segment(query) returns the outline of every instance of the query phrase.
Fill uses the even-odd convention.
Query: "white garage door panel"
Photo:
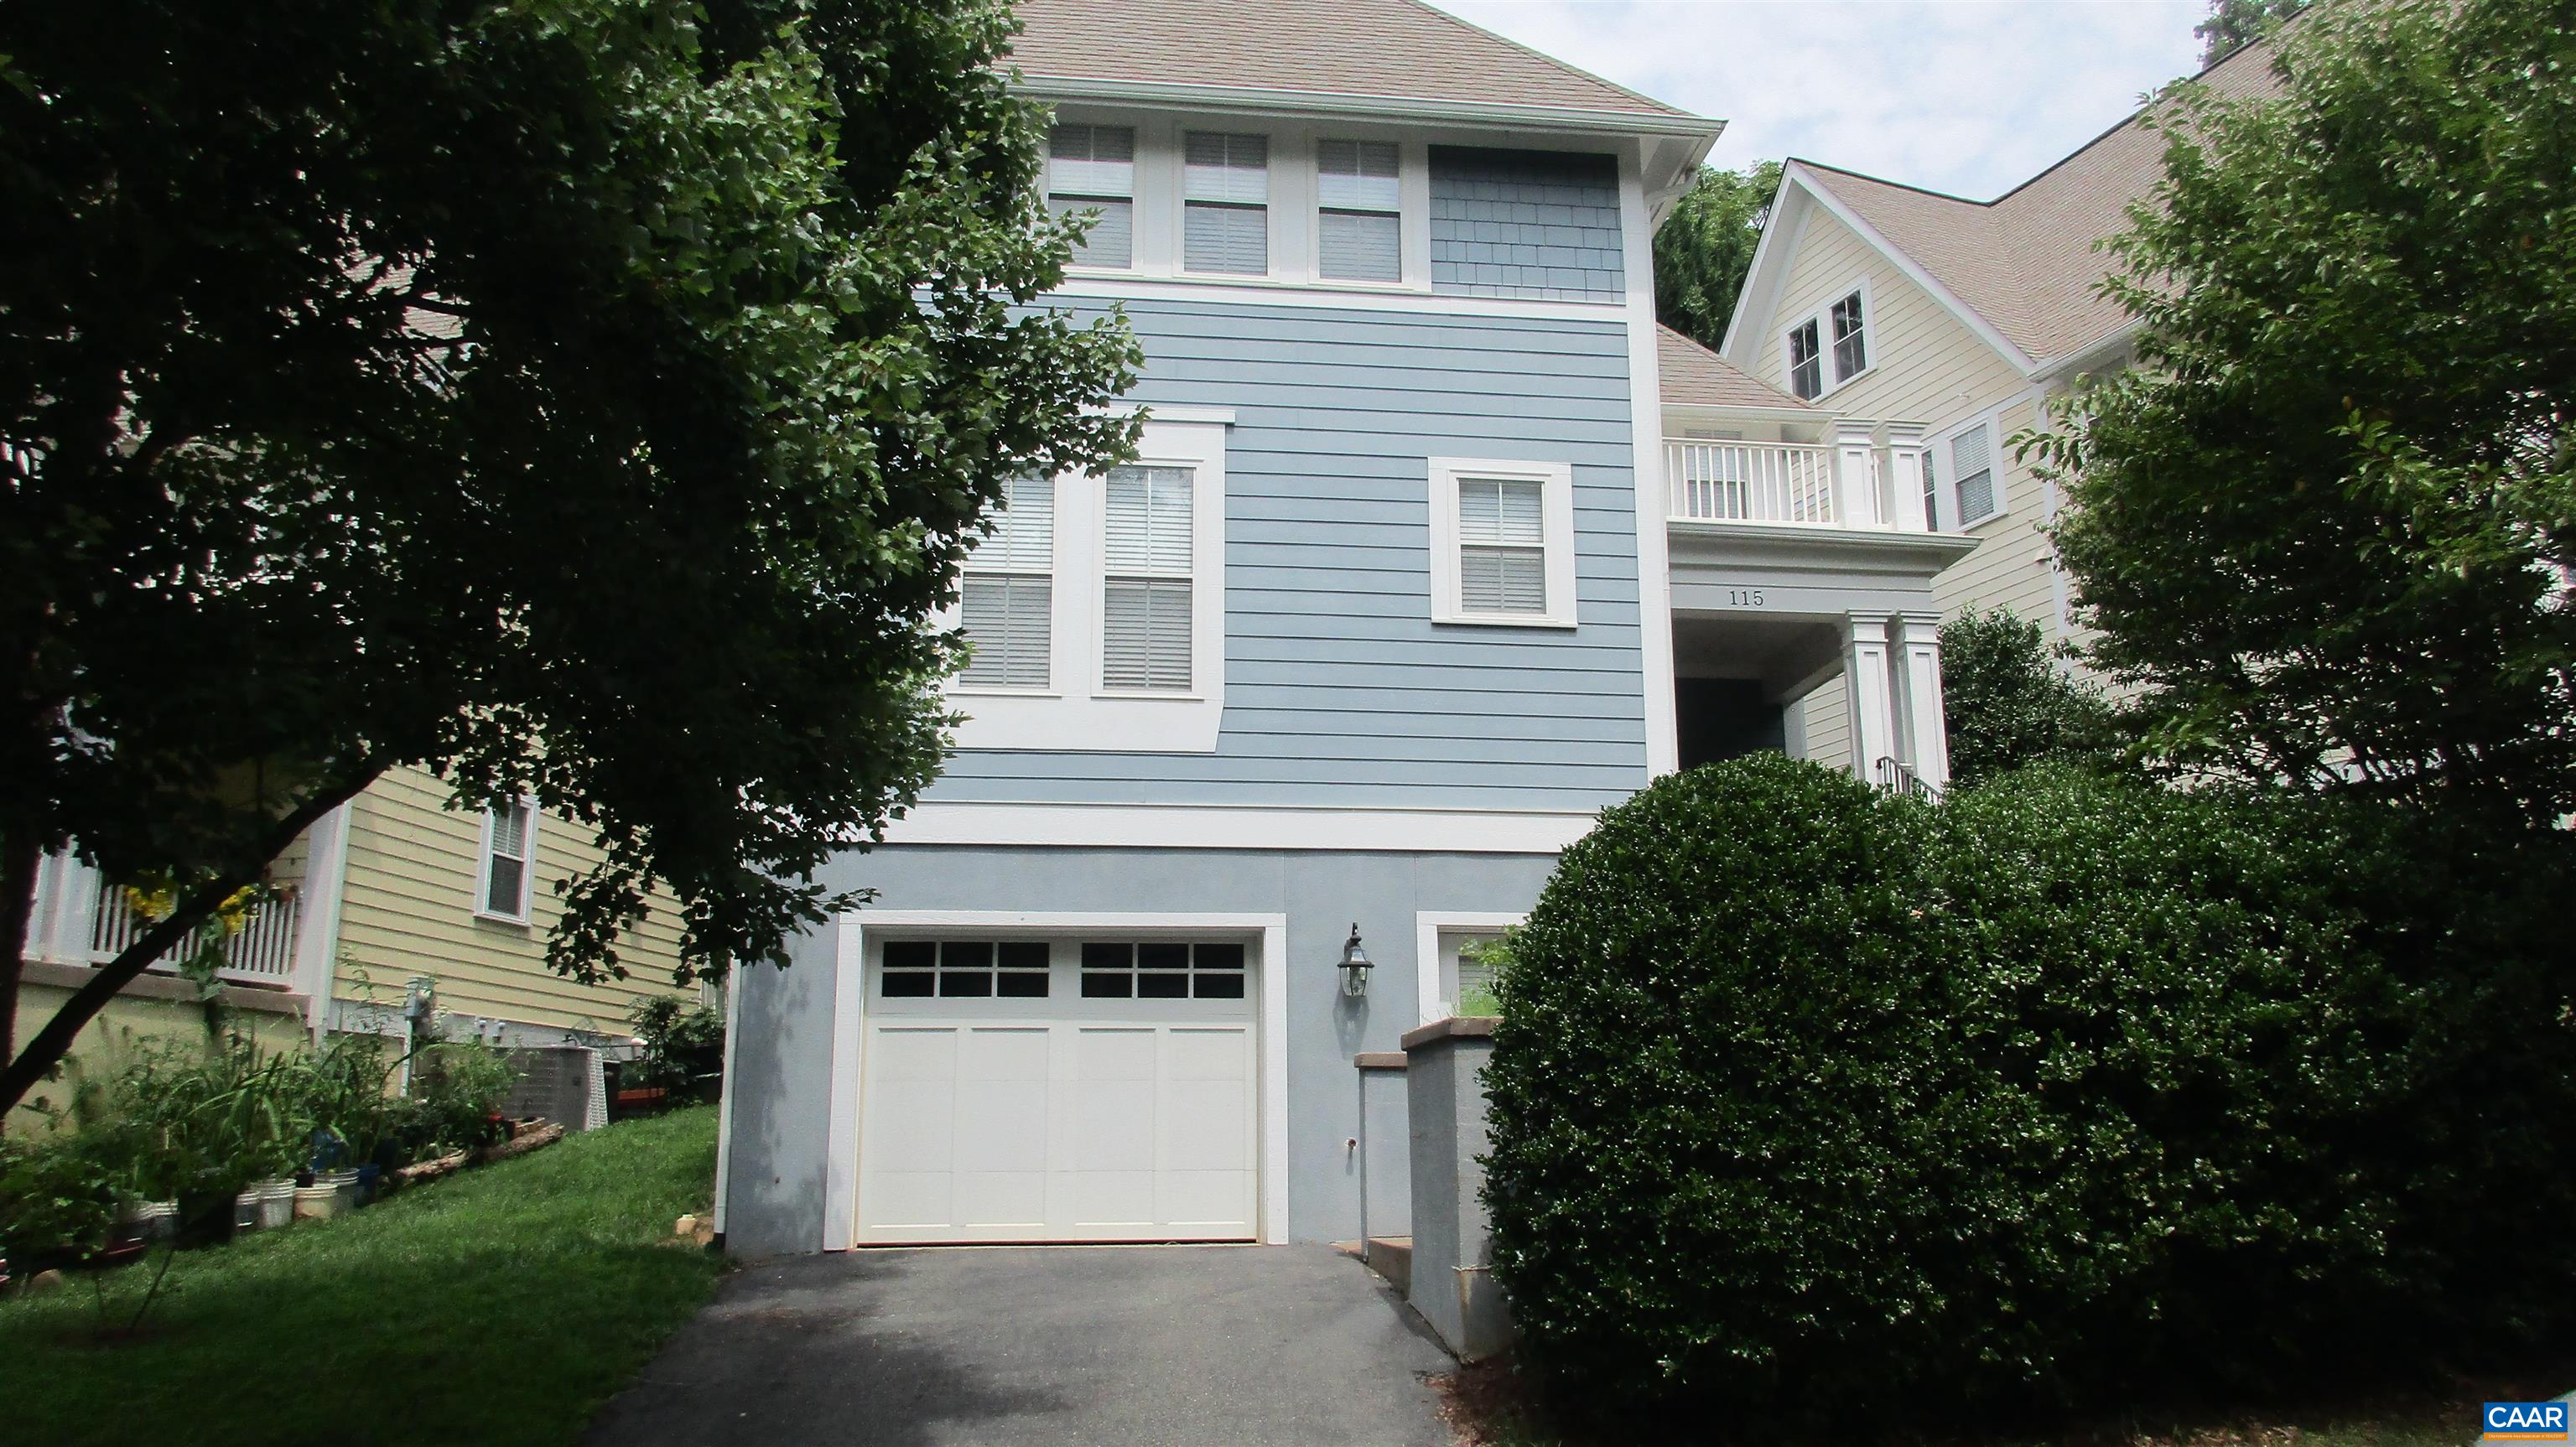
[[[858,1239],[866,1243],[1066,1240],[1253,1239],[1256,1225],[1255,1039],[1250,1021],[929,1019],[895,1016],[871,1021],[864,1044]],[[970,1007],[1000,1015],[1016,1002],[992,999]],[[1081,1001],[1108,1013],[1125,1002]],[[1056,1008],[1082,1008],[1058,996]]]

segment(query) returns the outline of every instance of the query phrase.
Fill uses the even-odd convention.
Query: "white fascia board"
[[[1635,136],[1673,136],[1715,143],[1725,122],[1697,116],[1551,107],[1171,82],[1022,76],[1013,88],[1035,100],[1112,104],[1140,108],[1434,121],[1510,130],[1528,129]]]
[[[1791,161],[1784,172],[1726,330],[1717,349],[1718,354],[1749,376],[1758,360],[1759,340],[1770,333],[1772,315],[1794,251],[1794,231],[1802,223],[1809,202],[1807,189],[1790,185],[1798,163]]]
[[[1599,816],[1589,811],[1525,811],[1468,809],[1366,810],[1314,807],[1251,808],[1213,805],[1121,805],[1034,803],[937,803],[920,805],[886,827],[882,842],[889,845],[959,845],[1001,847],[1100,847],[1434,852],[1554,855],[1589,833]]]
[[[1793,183],[1818,206],[1844,224],[1899,271],[1948,309],[1963,325],[1986,342],[2018,370],[2027,375],[2036,363],[2018,346],[2005,337],[1985,317],[1930,274],[1910,256],[1841,201],[1823,183],[1813,180],[1801,164],[1792,161],[1784,172],[1782,187],[1784,193]],[[1728,341],[1737,341],[1731,326]]]
[[[2079,372],[2096,369],[2113,359],[2122,357],[2134,344],[2141,327],[2137,319],[2131,318],[2091,341],[2053,357],[2040,360],[2029,368],[2025,376],[2042,389],[2065,382]]]

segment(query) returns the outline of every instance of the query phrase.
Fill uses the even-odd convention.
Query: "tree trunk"
[[[0,843],[0,1060],[11,1059],[14,1048],[14,1029],[28,933],[32,919],[34,883],[44,852],[33,832],[17,834]],[[5,1131],[7,1106],[0,1106],[0,1131]]]
[[[69,1054],[81,1031],[128,984],[171,947],[194,934],[235,893],[258,881],[266,867],[311,824],[364,790],[384,773],[384,766],[371,764],[360,769],[336,786],[318,793],[281,819],[253,850],[223,874],[202,884],[177,902],[171,913],[144,931],[135,941],[79,988],[0,1072],[0,1116],[12,1109]]]

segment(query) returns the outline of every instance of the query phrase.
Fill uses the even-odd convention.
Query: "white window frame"
[[[962,596],[966,578],[979,573],[989,577],[1028,579],[1044,576],[1050,586],[1048,681],[1045,685],[1015,685],[967,680],[961,671],[950,690],[955,694],[1036,697],[1056,697],[1063,664],[1059,635],[1054,621],[1061,608],[1055,598],[1062,588],[1060,550],[1055,541],[1063,529],[1061,482],[1050,488],[1051,525],[1049,566],[1042,574],[1029,568],[992,564],[978,566],[971,552],[961,567],[959,616],[948,624],[953,628],[962,622]]]
[[[1998,407],[1970,416],[1935,436],[1927,445],[1927,454],[1935,470],[1935,489],[1944,519],[1951,524],[1944,532],[1964,533],[2006,515],[2012,510],[2007,488],[2007,456],[2000,418],[2002,409]],[[1974,519],[1966,518],[1959,504],[1957,487],[1960,477],[1951,448],[1962,434],[1980,425],[1986,427],[1991,451],[1990,466],[1994,507],[1991,511]]]
[[[1476,626],[1571,629],[1577,626],[1571,465],[1563,462],[1433,457],[1428,462],[1431,610],[1434,624]],[[1461,603],[1459,483],[1467,479],[1541,483],[1542,540],[1546,593],[1545,608],[1539,613],[1468,612]]]
[[[1418,208],[1409,204],[1413,194],[1408,148],[1401,140],[1378,135],[1322,131],[1308,137],[1302,157],[1312,182],[1307,209],[1315,226],[1310,243],[1315,279],[1322,285],[1369,289],[1404,289],[1411,271],[1409,242],[1417,209],[1427,222],[1427,167],[1425,204]],[[1391,217],[1397,225],[1397,275],[1391,278],[1326,277],[1322,270],[1323,217],[1327,211]],[[1322,147],[1328,143],[1391,147],[1396,154],[1395,203],[1392,207],[1342,205],[1329,207],[1323,199]]]
[[[478,848],[473,914],[477,918],[512,924],[529,924],[532,920],[533,889],[541,815],[532,797],[522,796],[515,807],[525,811],[527,821],[522,840],[523,855],[518,904],[515,914],[496,911],[489,907],[497,811],[483,810]]]
[[[1245,125],[1213,117],[1201,123],[1183,123],[1174,133],[1172,217],[1171,257],[1176,276],[1215,282],[1261,283],[1281,275],[1281,188],[1279,183],[1283,153],[1282,137],[1275,129]],[[1192,134],[1260,138],[1263,143],[1263,200],[1258,203],[1263,216],[1264,268],[1261,272],[1201,271],[1188,267],[1188,213],[1193,202],[1188,179],[1187,148]],[[1310,150],[1295,167],[1308,187],[1312,186],[1313,166]],[[1197,204],[1250,210],[1254,203],[1200,199]]]
[[[1200,629],[1204,622],[1201,554],[1211,536],[1202,505],[1204,486],[1200,465],[1144,453],[1131,466],[1140,469],[1177,466],[1191,474],[1191,569],[1187,577],[1192,590],[1191,682],[1185,690],[1112,686],[1107,680],[1107,584],[1113,579],[1135,582],[1180,581],[1182,576],[1145,567],[1113,570],[1106,559],[1107,519],[1107,492],[1105,475],[1089,500],[1097,507],[1102,565],[1090,582],[1090,604],[1093,614],[1093,638],[1099,642],[1088,657],[1088,679],[1094,698],[1201,699],[1201,665],[1205,656]]]
[[[1813,397],[1801,399],[1811,405],[1874,373],[1880,360],[1877,332],[1878,313],[1870,278],[1865,274],[1847,284],[1830,290],[1814,309],[1784,320],[1779,329],[1782,389],[1796,396],[1789,338],[1811,322],[1817,331],[1820,391]],[[1860,332],[1865,366],[1847,377],[1837,378],[1832,314],[1834,307],[1856,294],[1861,298],[1863,324]]]
[[[1059,163],[1053,154],[1053,130],[1058,126],[1082,126],[1093,130],[1108,129],[1128,131],[1131,144],[1127,189],[1123,197],[1099,187],[1066,186],[1062,191],[1066,199],[1079,202],[1124,200],[1129,210],[1129,258],[1125,265],[1112,265],[1079,255],[1068,262],[1068,270],[1084,270],[1114,275],[1134,272],[1139,261],[1137,230],[1141,209],[1139,190],[1144,137],[1141,129],[1130,121],[1055,120],[1050,125],[1048,135],[1049,150],[1042,178],[1044,198],[1051,208],[1058,194]]]
[[[952,677],[946,690],[952,705],[965,716],[952,737],[958,750],[1214,753],[1224,704],[1224,518],[1226,434],[1234,415],[1226,408],[1149,407],[1136,465],[1187,467],[1192,475],[1191,687],[1187,692],[1112,690],[1102,685],[1106,563],[1106,477],[1093,474],[1064,474],[1055,478],[1055,542],[1051,621],[1050,691],[962,687]],[[939,625],[956,628],[959,608],[944,610]]]
[[[1417,912],[1416,972],[1418,1024],[1428,1024],[1454,1011],[1458,990],[1446,961],[1444,938],[1491,937],[1526,923],[1526,912]]]

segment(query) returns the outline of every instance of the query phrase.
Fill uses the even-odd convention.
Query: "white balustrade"
[[[29,959],[96,966],[114,960],[149,928],[149,922],[133,908],[125,890],[106,883],[94,869],[67,855],[49,855],[40,863],[25,953]],[[151,964],[154,970],[175,971],[208,939],[216,940],[222,961],[215,973],[225,980],[287,984],[293,979],[300,912],[300,893],[290,884],[252,908],[236,932],[224,936],[221,925],[209,922],[193,938],[174,945]]]
[[[1919,493],[1922,429],[1906,424],[1871,425],[1838,419],[1833,444],[1810,444],[1733,440],[1667,440],[1666,461],[1670,521],[1787,525],[1873,531],[1923,531]],[[1873,431],[1887,435],[1887,447],[1873,441]]]

